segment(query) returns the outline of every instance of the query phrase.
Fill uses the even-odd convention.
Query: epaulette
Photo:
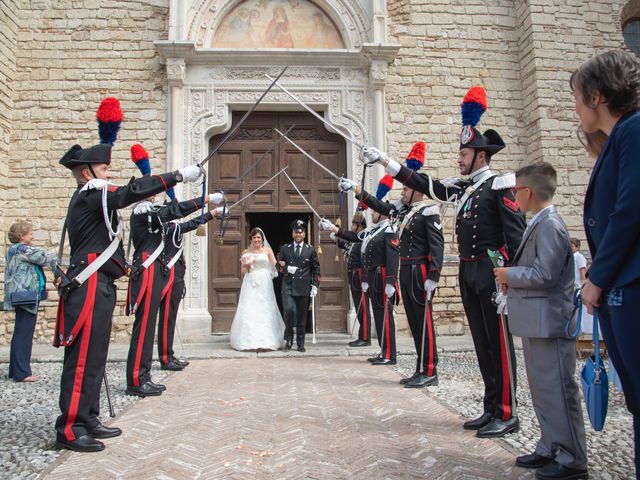
[[[92,179],[87,182],[81,189],[80,191],[83,192],[90,190],[101,190],[108,187],[110,185],[115,185],[110,182],[106,180],[100,179]]]
[[[438,206],[439,205],[432,205],[424,208],[421,213],[423,216],[427,216],[440,215],[440,210]]]
[[[144,214],[149,212],[149,211],[153,210],[153,204],[148,200],[144,200],[136,204],[136,205],[133,210],[133,214],[136,215]]]
[[[516,182],[514,173],[509,173],[507,174],[501,175],[494,177],[492,185],[492,190],[501,190],[515,187]]]
[[[385,229],[385,233],[397,233],[397,227],[394,225],[389,224]]]

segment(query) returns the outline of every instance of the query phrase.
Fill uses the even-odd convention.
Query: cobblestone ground
[[[33,371],[43,377],[42,381],[32,384],[16,383],[2,376],[0,382],[0,479],[34,479],[51,470],[53,464],[69,467],[70,453],[53,450],[54,431],[52,427],[57,415],[58,386],[61,364],[53,363],[33,363]],[[604,432],[595,432],[587,426],[590,472],[593,479],[614,480],[632,478],[632,459],[633,449],[631,419],[624,406],[623,396],[612,390],[607,421]],[[473,352],[445,352],[440,354],[440,386],[425,389],[419,393],[435,399],[450,411],[471,419],[480,413],[482,387]],[[483,441],[507,450],[505,465],[510,465],[513,456],[533,450],[539,431],[531,407],[521,353],[519,351],[519,385],[518,394],[521,431],[500,440]],[[124,362],[108,363],[108,373],[111,384],[116,413],[120,414],[138,399],[124,395]],[[264,375],[275,383],[279,381],[268,363],[275,359],[226,359],[205,360],[208,371],[214,372],[225,362],[232,362],[236,367],[251,363],[253,368],[266,367]],[[403,354],[394,370],[401,376],[412,373],[416,357]],[[411,472],[401,476],[386,475],[386,478],[416,478],[421,469],[427,468],[430,456],[422,452],[416,452],[424,464],[416,466]],[[504,477],[479,475],[464,478],[531,478],[531,473],[507,467]],[[246,445],[246,457],[260,464],[269,460],[261,457],[259,453],[274,454],[265,449]],[[250,411],[229,401],[225,410],[235,415],[246,416]],[[255,470],[236,470],[230,478],[261,478]],[[337,463],[344,463],[343,452],[334,450],[328,445],[323,453],[337,458]],[[321,362],[364,362],[363,358],[352,359],[338,358],[323,358]],[[449,427],[449,437],[460,435],[455,426],[464,419],[458,416]],[[192,478],[191,476],[163,475],[157,474],[151,478]],[[225,392],[224,382],[230,380],[221,374],[218,380],[220,391]],[[103,421],[109,422],[106,399],[103,398]],[[328,466],[325,475],[287,478],[330,478],[330,470]],[[165,373],[155,369],[153,377],[155,382],[161,380]],[[126,478],[112,472],[99,478]],[[346,423],[333,419],[338,432]],[[421,419],[422,429],[429,430],[429,420]],[[357,381],[356,377],[345,376],[341,382]],[[459,465],[450,464],[450,474],[454,474]],[[444,475],[430,478],[462,478],[454,476]],[[197,383],[189,386],[199,395]],[[243,428],[250,428],[251,422],[245,419]],[[295,357],[276,361],[296,362]],[[326,432],[327,438],[334,437],[337,432]],[[2,363],[0,370],[6,373],[7,365]],[[368,472],[370,478],[385,478]],[[286,478],[282,474],[268,478]],[[487,474],[494,468],[487,464]],[[242,383],[241,379],[234,379],[234,384]],[[415,439],[414,434],[407,434],[410,438]],[[417,459],[406,458],[411,463]],[[108,440],[115,443],[121,439]],[[369,367],[374,370],[382,367]],[[231,435],[238,432],[226,432]]]
[[[609,405],[605,428],[600,432],[594,431],[588,422],[588,416],[583,404],[589,461],[590,478],[601,480],[624,480],[633,478],[633,432],[631,416],[625,406],[623,394],[610,387]],[[457,412],[468,418],[474,418],[482,414],[483,385],[474,353],[469,352],[439,354],[439,386],[423,389],[425,394],[434,396]],[[506,436],[496,441],[519,456],[534,451],[540,432],[537,420],[531,404],[522,351],[516,349],[518,373],[518,412],[520,420],[520,431]],[[402,377],[412,374],[415,368],[416,355],[402,355],[395,369]],[[578,368],[584,362],[578,361]]]

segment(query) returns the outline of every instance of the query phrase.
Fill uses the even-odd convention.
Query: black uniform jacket
[[[427,268],[427,278],[438,282],[442,268],[444,255],[444,239],[439,209],[436,205],[403,205],[396,210],[397,206],[381,201],[364,191],[357,198],[370,208],[386,216],[394,216],[400,238],[400,265],[416,265],[425,264]]]
[[[79,187],[72,197],[68,209],[66,221],[70,247],[70,267],[67,274],[71,279],[86,267],[88,254],[101,254],[111,243],[103,215],[102,190],[88,190],[81,192]],[[116,210],[121,209],[163,191],[177,184],[174,173],[168,173],[160,175],[147,176],[133,180],[123,187],[109,187],[107,194],[107,210],[114,230],[116,225]],[[109,260],[99,270],[116,279],[127,273],[124,251],[121,243],[119,247]]]
[[[512,259],[518,249],[526,224],[524,215],[521,210],[511,187],[501,188],[500,176],[490,175],[467,199],[457,215],[456,224],[456,231],[459,247],[460,259],[474,261],[486,255],[488,249],[501,250],[507,260]],[[412,189],[422,192],[434,200],[446,201],[452,198],[459,199],[465,195],[465,190],[474,184],[470,181],[459,181],[455,186],[449,187],[425,174],[417,173],[401,165],[400,171],[395,178]]]
[[[205,224],[213,219],[213,217],[210,212],[206,212],[203,216],[199,214],[194,218],[190,220],[178,223],[176,222],[168,222],[165,226],[165,246],[160,258],[163,265],[167,265],[178,252],[183,242],[183,234],[193,231],[201,224]],[[177,261],[184,264],[184,255]]]
[[[389,220],[385,220],[377,225],[365,238],[362,245],[362,252],[363,282],[371,283],[374,279],[372,278],[376,271],[380,270],[384,283],[396,286],[399,261],[399,241],[395,227],[389,224]]]
[[[132,261],[133,275],[137,274],[144,260],[143,253],[149,255],[154,252],[163,239],[163,230],[166,224],[172,220],[182,218],[191,214],[202,207],[202,198],[196,198],[181,202],[173,202],[159,207],[146,213],[138,214],[132,214],[130,221],[132,243],[135,249]]]
[[[310,294],[312,285],[318,287],[320,282],[320,266],[317,254],[315,248],[305,243],[302,246],[300,256],[295,258],[294,243],[281,246],[277,260],[286,262],[284,268],[278,264],[279,270],[283,276],[282,285],[282,293],[294,296],[309,296]],[[287,266],[299,267],[293,275],[287,272]]]

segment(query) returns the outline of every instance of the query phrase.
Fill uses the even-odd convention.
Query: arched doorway
[[[212,333],[228,332],[236,309],[241,283],[239,259],[242,251],[248,244],[248,234],[252,227],[260,226],[264,230],[276,254],[281,244],[291,242],[290,222],[297,217],[308,222],[307,241],[323,252],[319,255],[322,277],[321,286],[316,302],[317,331],[347,331],[348,293],[345,265],[336,247],[326,234],[320,236],[317,227],[317,220],[285,176],[281,175],[232,210],[223,242],[220,242],[216,223],[210,224],[208,241],[209,257],[209,309],[212,319]],[[285,131],[295,124],[288,136],[329,169],[340,174],[346,173],[346,149],[344,140],[338,135],[329,133],[321,122],[308,113],[280,112],[254,112],[209,163],[210,190],[224,190],[231,204],[245,196],[285,166],[288,174],[316,211],[323,216],[346,219],[346,198],[341,203],[335,180],[284,140],[246,176],[240,184],[233,186],[234,182],[256,162],[279,136],[275,129]],[[209,145],[210,150],[219,142],[223,135],[211,138]],[[241,118],[242,112],[233,113],[233,124]]]

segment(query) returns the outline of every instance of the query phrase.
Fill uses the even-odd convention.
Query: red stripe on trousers
[[[174,266],[172,266],[170,270],[170,276],[166,286],[162,291],[161,298],[164,298],[164,307],[162,315],[162,336],[161,340],[162,358],[163,363],[168,364],[168,319],[174,282]]]
[[[74,379],[71,398],[64,431],[65,437],[68,441],[77,440],[72,428],[77,415],[84,376],[86,361],[91,334],[92,321],[97,283],[98,273],[95,272],[88,278],[87,291],[85,302],[79,315],[77,321],[84,321],[83,331]],[[97,256],[97,254],[92,253],[87,256],[89,265]]]
[[[511,382],[509,370],[509,366],[507,356],[510,352],[507,352],[506,333],[503,329],[503,325],[501,315],[498,315],[500,338],[500,344],[502,379],[502,390],[501,395],[504,415],[502,420],[507,420],[511,418],[512,414],[510,400],[510,382]]]
[[[385,313],[384,317],[385,343],[385,359],[390,360],[390,324],[388,312],[388,304],[386,294],[384,288],[383,290],[384,309]],[[386,290],[386,286],[384,281],[386,274],[386,268],[382,267],[381,271],[382,275],[383,285]]]
[[[432,315],[430,306],[428,300],[428,291],[424,287],[425,311],[426,320],[423,324],[423,329],[427,329],[425,333],[427,336],[429,348],[429,352],[426,375],[431,377],[434,373],[434,339],[432,335]],[[427,279],[426,264],[420,264],[424,283]],[[425,352],[421,352],[422,355]]]
[[[362,340],[365,341],[369,340],[369,333],[367,329],[368,323],[366,303],[364,292],[362,292],[360,300],[361,304],[360,310],[363,314],[363,336]],[[361,267],[358,271],[360,286],[361,291],[362,289],[362,271]]]
[[[136,351],[133,372],[133,383],[136,387],[140,386],[139,379],[139,370],[146,331],[147,326],[153,287],[154,281],[155,260],[147,270],[149,279],[147,283],[147,287],[145,293],[144,309]],[[144,257],[142,261],[146,260]]]

